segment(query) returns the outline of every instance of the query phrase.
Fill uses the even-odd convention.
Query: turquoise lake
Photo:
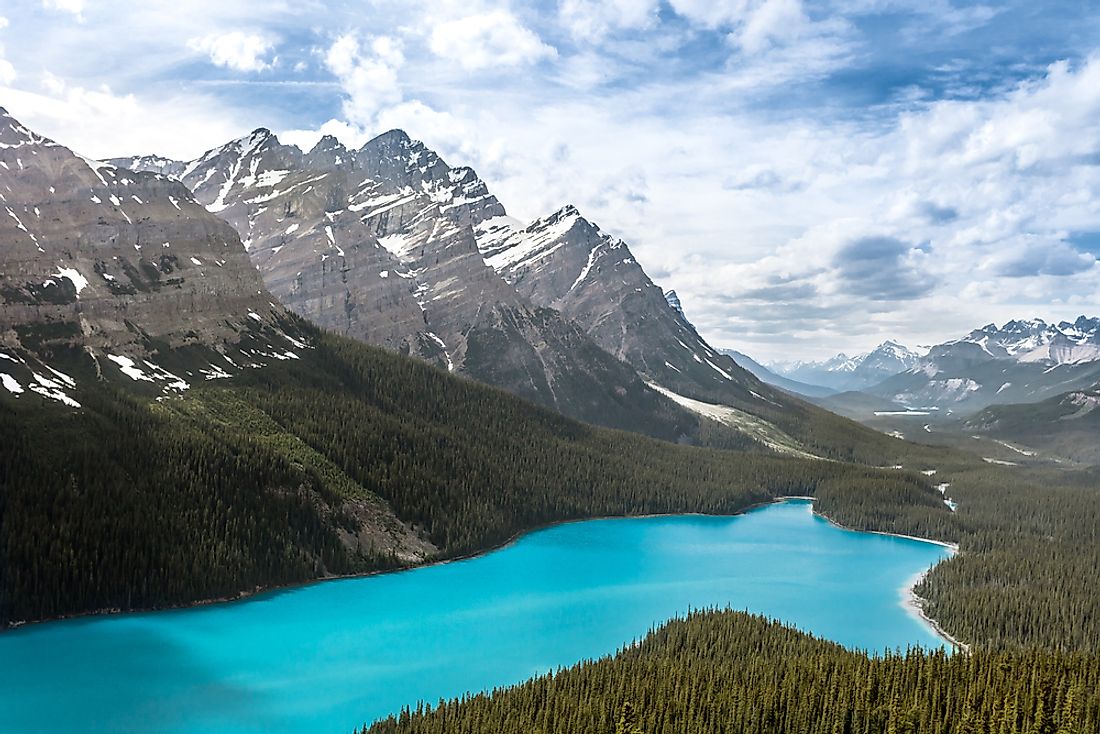
[[[848,646],[875,650],[942,644],[932,630],[902,606],[905,582],[951,553],[944,547],[919,541],[842,530],[813,515],[809,501],[788,501],[732,517],[690,516],[597,520],[560,525],[526,535],[508,547],[474,559],[379,576],[327,582],[196,609],[80,619],[32,626],[0,634],[0,729],[4,734],[153,732],[341,734],[420,700],[431,701],[511,683],[587,658],[605,655],[645,634],[650,627],[695,607],[728,606],[776,617]]]

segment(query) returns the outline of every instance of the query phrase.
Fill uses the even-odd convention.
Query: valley
[[[642,720],[656,717],[652,690],[735,683],[711,656],[727,651],[771,666],[784,646],[834,667],[825,682],[800,668],[791,678],[836,688],[846,676],[897,682],[929,668],[962,682],[958,660],[1058,677],[1058,694],[997,679],[996,695],[1026,700],[1028,726],[1056,707],[1059,721],[1096,722],[1097,696],[1088,692],[1100,646],[1100,566],[1097,435],[1098,319],[990,325],[921,354],[890,340],[864,356],[782,366],[713,347],[687,317],[691,305],[652,281],[628,245],[568,205],[526,224],[512,218],[473,169],[454,166],[398,129],[351,149],[329,135],[305,151],[260,128],[188,162],[144,156],[99,163],[37,133],[1,110],[0,318],[0,626],[0,652],[9,660],[0,711],[22,731],[149,731],[146,710],[171,700],[159,731],[297,731],[373,724],[375,732],[429,731],[445,716],[494,717],[562,676],[561,706],[582,689],[595,701],[603,672],[662,657],[662,641],[685,631],[721,638],[681,656],[699,666],[669,676],[632,668],[615,697],[637,696]],[[766,713],[731,710],[750,730],[779,715],[840,726],[837,713],[797,703],[773,685]],[[49,649],[71,652],[76,693],[40,727],[57,671]],[[883,725],[923,713],[869,693],[844,714]],[[952,699],[951,714],[1000,722],[1004,706]],[[629,711],[621,701],[586,719],[573,712],[557,721],[589,725]],[[186,664],[181,675],[144,679],[159,656]],[[723,611],[726,606],[776,618],[802,631]],[[411,714],[401,708],[452,697],[467,699]],[[935,629],[962,645],[947,656]],[[914,643],[922,652],[866,656]],[[474,693],[519,684],[488,698]]]

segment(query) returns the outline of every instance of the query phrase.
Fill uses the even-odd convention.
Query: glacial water
[[[931,629],[902,605],[905,582],[946,556],[948,549],[924,542],[842,530],[813,515],[808,501],[789,501],[733,517],[688,516],[599,520],[566,524],[528,534],[506,548],[473,559],[387,575],[320,583],[234,602],[184,610],[81,619],[31,626],[0,634],[0,730],[5,734],[158,732],[340,734],[420,700],[432,701],[512,683],[583,659],[607,654],[643,635],[652,626],[693,608],[727,605],[776,617],[849,646],[873,650],[942,644]]]

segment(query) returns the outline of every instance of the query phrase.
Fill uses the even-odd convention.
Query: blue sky
[[[1100,11],[1095,2],[992,3],[880,0],[564,0],[534,4],[499,0],[330,2],[19,0],[0,5],[0,104],[26,123],[89,156],[153,152],[188,159],[258,126],[270,127],[288,141],[308,146],[324,131],[355,145],[391,127],[402,127],[456,164],[473,165],[516,218],[533,219],[570,202],[606,230],[625,238],[655,280],[680,292],[686,312],[712,342],[767,359],[810,357],[869,348],[888,338],[921,345],[951,338],[988,322],[1036,316],[1057,319],[1100,312]]]

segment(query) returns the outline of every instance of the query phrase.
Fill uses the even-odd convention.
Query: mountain
[[[1100,381],[1090,387],[1061,394],[1036,403],[1026,404],[994,405],[984,409],[963,423],[968,431],[987,435],[1001,441],[1023,455],[1035,455],[1036,449],[1081,463],[1100,464]]]
[[[771,365],[771,369],[782,377],[829,388],[836,392],[861,390],[912,367],[920,358],[919,354],[894,341],[886,341],[870,352],[852,357],[842,353],[823,361],[799,361],[791,363],[780,363]]]
[[[754,360],[744,353],[731,349],[721,349],[720,351],[734,359],[737,364],[748,371],[763,382],[795,394],[808,397],[823,397],[834,394],[834,390],[821,386],[804,383],[781,376]]]
[[[584,328],[601,347],[630,364],[649,380],[694,399],[733,400],[751,405],[765,402],[770,396],[754,393],[761,383],[708,345],[660,288],[651,281],[623,241],[603,232],[570,205],[525,226],[491,220],[478,226],[478,245],[487,262],[533,304],[555,309]]]
[[[677,296],[666,293],[651,281],[624,241],[601,230],[599,226],[582,216],[575,206],[569,205],[525,225],[500,217],[482,221],[476,228],[478,247],[488,263],[525,298],[540,306],[554,309],[583,328],[602,347],[634,368],[646,381],[689,410],[738,428],[766,445],[781,450],[798,450],[815,454],[872,461],[883,437],[768,385],[711,346],[685,317]]]
[[[783,452],[878,461],[883,438],[766,385],[707,344],[670,298],[649,279],[624,242],[605,233],[570,206],[525,226],[514,220],[471,168],[450,168],[437,154],[400,131],[389,131],[355,151],[326,136],[309,153],[280,143],[274,134],[261,128],[184,165],[180,176],[203,204],[236,227],[270,290],[293,310],[336,332],[431,361],[437,365],[503,388],[575,418],[667,439],[738,448],[754,444]]]
[[[557,313],[530,303],[485,263],[475,241],[474,226],[505,219],[506,211],[471,168],[451,168],[434,152],[396,129],[379,136],[355,151],[326,135],[308,152],[281,143],[269,130],[259,129],[178,167],[148,158],[130,161],[174,170],[199,201],[236,228],[269,289],[291,310],[332,331],[416,357],[505,389],[579,419],[675,440],[698,434],[700,418],[682,410],[643,383],[632,369],[599,347],[586,333]]]
[[[31,131],[0,109],[0,204],[4,214],[0,221],[0,320],[0,377],[9,394],[33,393],[73,406],[75,381],[50,360],[66,361],[78,353],[93,358],[97,376],[146,383],[150,389],[177,393],[192,384],[281,359],[297,358],[303,346],[292,319],[269,293],[247,257],[233,228],[207,212],[180,182],[157,174],[139,173],[88,160]]]
[[[866,390],[876,395],[911,406],[929,406],[961,413],[976,411],[993,404],[1029,403],[1041,401],[1072,391],[1091,387],[1100,377],[1100,319],[1082,316],[1074,321],[1049,324],[1039,319],[1007,322],[1002,328],[991,324],[971,332],[963,338],[935,346],[913,367]]]
[[[0,625],[81,613],[176,606],[315,579],[404,566],[483,550],[544,523],[593,516],[677,512],[731,513],[776,496],[872,478],[926,497],[935,494],[920,478],[820,461],[682,446],[576,422],[496,389],[457,377],[423,363],[326,332],[285,311],[264,287],[235,231],[200,205],[177,180],[90,162],[4,115],[0,119],[0,201],[3,208],[0,302]]]

